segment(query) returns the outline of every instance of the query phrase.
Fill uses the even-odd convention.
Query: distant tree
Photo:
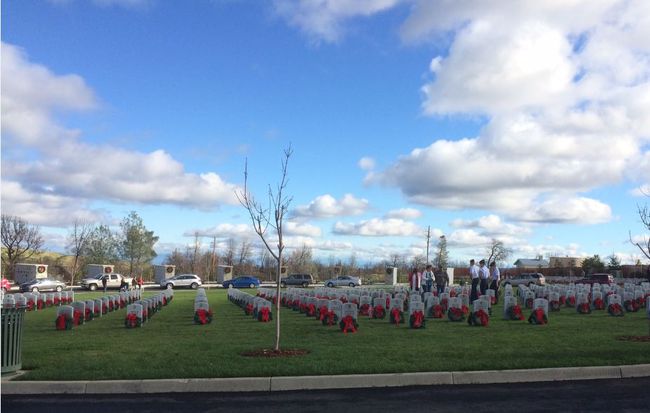
[[[500,263],[505,262],[512,253],[512,250],[506,247],[502,241],[493,238],[489,247],[487,248],[486,253],[488,257],[487,262],[488,264],[492,262]]]
[[[276,291],[277,297],[274,315],[276,323],[276,336],[274,350],[279,352],[281,327],[280,320],[281,291],[280,276],[283,263],[283,252],[285,247],[283,227],[284,219],[292,199],[285,193],[288,180],[288,165],[292,152],[291,145],[284,152],[284,156],[281,165],[281,179],[274,190],[269,184],[267,195],[269,207],[265,207],[249,192],[248,183],[248,169],[246,161],[244,173],[244,189],[235,193],[240,203],[247,211],[255,231],[272,257],[276,260]],[[273,231],[275,240],[271,241],[268,230],[270,226]]]
[[[189,265],[184,254],[180,250],[176,248],[170,253],[165,261],[165,265],[174,265],[176,268],[176,272],[180,274],[187,272],[189,272]]]
[[[129,262],[129,273],[134,276],[134,271],[142,272],[142,264],[150,261],[158,255],[153,248],[159,237],[154,235],[153,231],[148,231],[144,224],[142,219],[135,211],[131,211],[129,215],[123,219],[120,225],[122,236],[119,245],[120,256]]]
[[[444,234],[438,238],[439,240],[437,246],[437,251],[436,256],[434,259],[434,265],[438,267],[438,266],[444,269],[448,268],[449,260],[447,245],[447,240]]]
[[[292,251],[288,258],[287,262],[290,267],[292,272],[300,272],[313,273],[313,255],[312,248],[303,243],[301,248],[296,249]]]
[[[1,214],[1,241],[4,248],[3,255],[3,260],[7,264],[6,273],[14,276],[15,265],[20,261],[28,260],[35,254],[39,252],[44,242],[38,226],[34,226],[30,224],[25,220],[19,217]]]
[[[605,268],[605,264],[597,254],[592,257],[587,258],[583,260],[582,264],[582,268],[585,273],[590,274],[594,273],[603,272]]]
[[[608,265],[607,265],[609,270],[620,270],[621,268],[621,260],[614,254],[613,254],[608,257]]]
[[[97,225],[92,231],[84,248],[83,255],[86,264],[104,264],[113,263],[118,260],[118,240],[112,230],[107,225]]]
[[[87,248],[87,245],[90,240],[93,230],[92,224],[78,220],[75,220],[67,238],[67,251],[74,257],[73,262],[72,269],[70,273],[70,285],[74,285],[74,280],[76,276],[78,268],[80,267],[80,261]]]
[[[251,256],[252,252],[252,246],[251,242],[247,241],[248,240],[243,239],[240,244],[238,251],[238,255],[237,262],[238,265],[242,266],[248,262]]]

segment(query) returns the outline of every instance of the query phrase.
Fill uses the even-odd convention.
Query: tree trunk
[[[276,328],[276,332],[275,351],[279,351],[280,347],[280,319],[281,297],[281,271],[282,255],[282,251],[280,250],[278,255],[277,264],[276,289],[276,299],[275,312]]]

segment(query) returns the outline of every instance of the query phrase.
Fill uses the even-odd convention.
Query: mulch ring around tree
[[[641,342],[650,342],[650,336],[620,336],[616,338],[616,339],[620,341]]]
[[[301,349],[282,349],[278,350],[270,349],[258,349],[256,350],[248,351],[241,353],[242,356],[249,357],[262,357],[267,358],[286,357],[301,356],[309,354],[310,352],[309,350]]]

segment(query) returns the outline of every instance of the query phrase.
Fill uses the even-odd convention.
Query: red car
[[[2,278],[1,281],[1,287],[2,291],[6,293],[7,292],[11,289],[11,284],[6,278]]]
[[[612,275],[607,273],[596,273],[588,276],[579,280],[575,281],[575,284],[592,284],[596,283],[603,284],[614,284],[614,279]]]

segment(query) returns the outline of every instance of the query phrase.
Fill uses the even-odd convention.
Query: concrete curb
[[[1,389],[2,395],[86,394],[134,394],[217,392],[268,392],[346,388],[358,388],[449,385],[510,383],[577,380],[616,379],[643,377],[650,377],[650,363],[641,365],[535,369],[455,372],[430,372],[387,374],[372,374],[324,376],[264,377],[198,379],[130,380],[100,381],[12,381],[3,377]]]

